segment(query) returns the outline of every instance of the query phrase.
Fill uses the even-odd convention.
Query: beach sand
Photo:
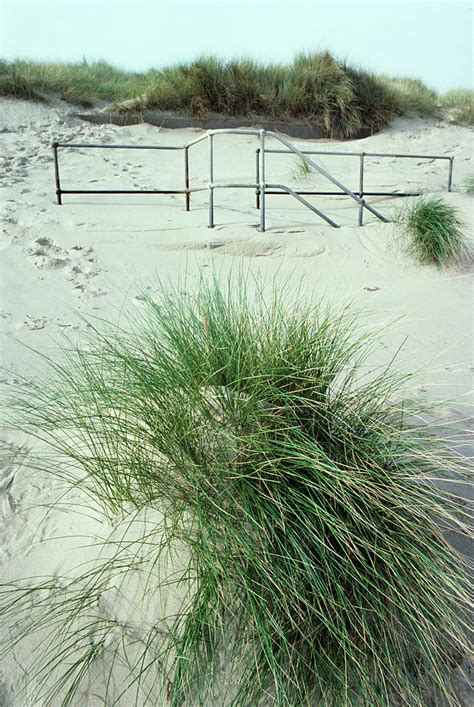
[[[344,227],[334,230],[289,197],[267,196],[267,232],[260,234],[253,190],[216,190],[215,229],[207,229],[207,191],[193,194],[191,212],[184,210],[184,195],[65,195],[61,208],[55,201],[51,141],[183,145],[202,133],[197,130],[163,130],[145,125],[126,127],[87,124],[71,116],[70,107],[2,99],[0,103],[0,143],[3,166],[0,176],[1,223],[0,228],[1,274],[0,321],[2,368],[0,375],[4,391],[24,375],[38,381],[36,351],[54,356],[64,333],[74,340],[87,328],[83,318],[102,317],[117,322],[128,308],[141,307],[140,291],[157,292],[159,279],[192,288],[205,272],[217,272],[222,279],[242,267],[266,282],[285,279],[313,297],[338,306],[350,306],[371,330],[382,326],[373,365],[387,365],[397,353],[396,367],[417,373],[410,391],[413,396],[448,401],[437,412],[447,425],[455,421],[460,434],[469,427],[473,375],[472,268],[444,270],[416,265],[402,250],[396,225],[384,224],[366,212],[365,225],[357,228],[358,206],[348,198],[319,197],[313,202]],[[93,508],[86,514],[79,489],[68,500],[69,511],[48,507],[61,491],[56,480],[36,478],[19,463],[10,462],[0,469],[0,572],[4,582],[36,575],[64,575],[99,552],[101,538],[117,531],[113,520],[106,522]],[[463,191],[463,179],[473,171],[472,131],[468,128],[414,118],[396,120],[391,129],[360,141],[293,141],[299,148],[439,154],[455,156],[452,194],[446,192],[448,162],[367,158],[365,186],[368,190],[424,190],[441,196],[461,210],[468,236],[472,234],[473,198]],[[60,152],[62,188],[183,188],[183,153],[121,150],[80,150]],[[253,180],[257,140],[251,136],[222,135],[215,138],[215,180]],[[0,666],[0,706],[42,705],[34,684],[28,677],[28,648],[22,648]],[[332,187],[316,174],[296,182],[294,156],[268,155],[267,180],[305,189]],[[318,161],[351,189],[358,187],[358,158],[323,157]],[[191,187],[207,184],[208,155],[205,141],[191,151]],[[390,218],[403,201],[380,196],[370,202]],[[1,440],[10,447],[33,443],[6,429]],[[123,620],[139,622],[140,618],[124,607],[117,610]],[[104,704],[90,693],[76,704]],[[94,691],[99,695],[103,676],[97,667]],[[137,528],[160,520],[158,516],[137,520]],[[176,601],[171,595],[162,602]]]

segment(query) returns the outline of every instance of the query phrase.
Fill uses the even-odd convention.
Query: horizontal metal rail
[[[371,192],[365,191],[363,195],[370,196],[379,196],[402,197],[420,196],[422,192]],[[298,194],[309,196],[309,195],[320,196],[337,196],[344,197],[346,196],[345,192],[327,191],[314,191],[298,190]],[[266,195],[270,194],[284,196],[286,192],[275,192],[266,190]]]
[[[432,160],[437,159],[448,160],[455,159],[451,156],[429,155],[399,154],[395,153],[360,152],[346,152],[334,151],[312,150],[301,150],[302,153],[307,154],[334,156],[340,156],[344,157],[351,156],[355,156],[359,157],[363,155],[367,157],[407,158],[426,159]],[[267,153],[286,154],[291,154],[292,150],[272,149],[265,148]]]
[[[143,150],[184,150],[186,146],[151,145],[144,145],[136,144],[132,145],[128,144],[114,144],[106,143],[108,144],[90,143],[62,143],[56,142],[52,144],[59,148],[76,148],[99,149],[120,149]]]
[[[206,191],[206,187],[201,188],[195,188],[187,190],[169,190],[165,189],[157,190],[61,190],[61,194],[163,194],[174,195],[186,193],[192,193],[202,191]]]

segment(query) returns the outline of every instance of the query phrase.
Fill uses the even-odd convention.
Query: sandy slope
[[[200,131],[166,131],[148,126],[91,126],[68,116],[66,109],[3,99],[0,104],[0,140],[3,169],[0,173],[1,226],[0,233],[1,269],[0,321],[3,383],[15,382],[20,374],[35,375],[35,359],[29,347],[53,354],[62,333],[79,334],[84,326],[79,315],[98,315],[116,319],[124,308],[140,305],[137,283],[153,292],[158,277],[193,285],[204,271],[214,269],[222,276],[241,265],[269,281],[277,277],[301,284],[310,295],[340,304],[350,304],[370,327],[392,322],[380,335],[381,348],[373,362],[387,363],[401,346],[399,365],[407,370],[422,368],[412,392],[432,398],[451,398],[441,414],[449,421],[468,416],[469,393],[472,388],[472,271],[443,271],[418,267],[401,252],[393,224],[381,224],[370,215],[364,228],[357,228],[357,206],[346,199],[321,198],[315,203],[345,226],[337,230],[329,227],[288,197],[268,196],[267,233],[259,234],[253,192],[245,190],[216,192],[216,229],[207,229],[207,193],[193,195],[191,213],[184,212],[184,196],[66,196],[62,208],[55,204],[51,145],[52,139],[95,142],[185,144]],[[58,491],[51,480],[22,475],[21,465],[10,464],[0,470],[1,531],[0,556],[3,577],[9,580],[38,573],[59,574],[97,552],[96,539],[114,531],[100,519],[36,508],[36,502],[49,503]],[[85,188],[143,188],[156,185],[172,188],[183,184],[182,153],[169,153],[93,150],[61,154],[63,187],[82,184]],[[358,142],[326,143],[329,149],[447,154],[455,156],[453,192],[444,196],[461,210],[472,233],[472,198],[461,191],[464,177],[473,170],[472,132],[466,128],[414,120],[399,120],[389,131]],[[438,194],[446,187],[447,163],[368,158],[366,188],[401,189],[426,188]],[[256,140],[247,136],[219,136],[216,140],[216,179],[253,180]],[[38,705],[42,703],[32,684],[27,697],[16,697],[28,661],[24,650],[0,669],[0,705]],[[308,188],[328,186],[313,175],[298,183],[293,177],[294,157],[269,156],[267,180]],[[321,163],[349,186],[356,188],[359,161],[321,157]],[[191,154],[192,187],[206,183],[207,149],[202,143]],[[399,204],[385,197],[372,202],[389,216]],[[19,444],[22,438],[7,431],[2,435],[7,444]],[[83,548],[75,534],[94,538],[92,548]],[[223,241],[221,247],[208,249],[210,240]],[[103,704],[88,695],[83,704]],[[73,501],[80,507],[80,492]]]

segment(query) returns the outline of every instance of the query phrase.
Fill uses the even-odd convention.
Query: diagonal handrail
[[[272,189],[279,189],[286,192],[292,196],[297,200],[319,216],[330,225],[336,228],[341,227],[323,212],[314,206],[294,190],[289,187],[285,185],[279,184],[266,184],[266,187]]]
[[[330,225],[336,228],[341,227],[322,211],[313,205],[288,186],[282,184],[266,183],[264,188],[274,189],[278,189],[286,192],[292,196]],[[259,189],[262,185],[258,183],[230,182],[212,182],[208,185],[212,190],[218,188],[247,189],[245,188]]]
[[[321,167],[303,152],[297,148],[288,140],[279,134],[272,131],[266,131],[266,134],[276,139],[287,147],[291,151],[302,159],[306,163],[325,177],[357,202],[362,207],[367,209],[383,222],[388,222],[388,219],[372,206],[364,199],[355,194],[355,193],[331,175],[328,171]]]

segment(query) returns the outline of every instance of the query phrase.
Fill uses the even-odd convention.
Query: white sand
[[[29,347],[52,354],[62,333],[80,333],[84,326],[77,313],[117,319],[123,307],[139,305],[137,283],[154,291],[157,278],[186,281],[191,288],[205,269],[216,269],[222,276],[242,265],[269,281],[278,276],[302,284],[309,295],[339,304],[351,303],[368,325],[394,323],[380,334],[381,346],[376,363],[388,362],[401,346],[397,363],[402,369],[421,370],[411,393],[434,399],[449,398],[441,413],[448,421],[467,417],[472,380],[472,270],[446,271],[415,265],[399,248],[394,225],[382,223],[366,212],[366,226],[357,228],[357,206],[349,199],[319,197],[313,202],[344,226],[334,230],[289,197],[268,196],[267,233],[257,232],[258,217],[252,190],[216,191],[215,230],[207,229],[207,192],[192,195],[192,212],[184,211],[184,196],[65,196],[62,208],[55,203],[51,140],[95,142],[185,144],[200,133],[195,130],[163,130],[143,125],[126,128],[90,125],[68,116],[66,109],[4,99],[0,103],[0,140],[3,170],[0,174],[1,224],[0,236],[1,264],[0,321],[3,383],[14,383],[19,375],[35,375],[35,358]],[[7,581],[39,574],[62,574],[98,552],[98,540],[114,530],[101,519],[37,506],[51,502],[58,494],[56,482],[22,473],[21,464],[10,464],[0,470],[0,556],[1,576]],[[383,134],[352,142],[292,141],[302,148],[423,153],[455,155],[453,193],[446,193],[447,162],[367,158],[366,189],[429,189],[459,208],[472,234],[472,198],[462,191],[462,181],[473,170],[472,130],[442,123],[403,119]],[[145,188],[150,187],[181,188],[183,181],[182,152],[88,150],[61,153],[62,188]],[[254,180],[256,138],[226,135],[215,138],[216,180]],[[28,650],[19,651],[0,668],[0,706],[42,705],[34,684],[27,678]],[[296,163],[292,156],[272,155],[268,157],[267,180],[306,188],[332,188],[314,174],[297,184],[291,175]],[[350,187],[357,188],[358,160],[326,156],[319,162]],[[204,142],[191,151],[191,187],[207,183],[207,146]],[[387,215],[401,204],[390,198],[373,198],[372,203]],[[9,445],[22,443],[20,435],[5,431],[2,436]],[[205,246],[211,240],[224,240],[224,246],[211,250]],[[104,704],[89,693],[80,704]],[[128,622],[132,612],[122,608],[115,615]],[[20,686],[27,683],[29,692],[18,697]],[[100,665],[94,690],[100,694]],[[79,491],[69,503],[81,504]]]

